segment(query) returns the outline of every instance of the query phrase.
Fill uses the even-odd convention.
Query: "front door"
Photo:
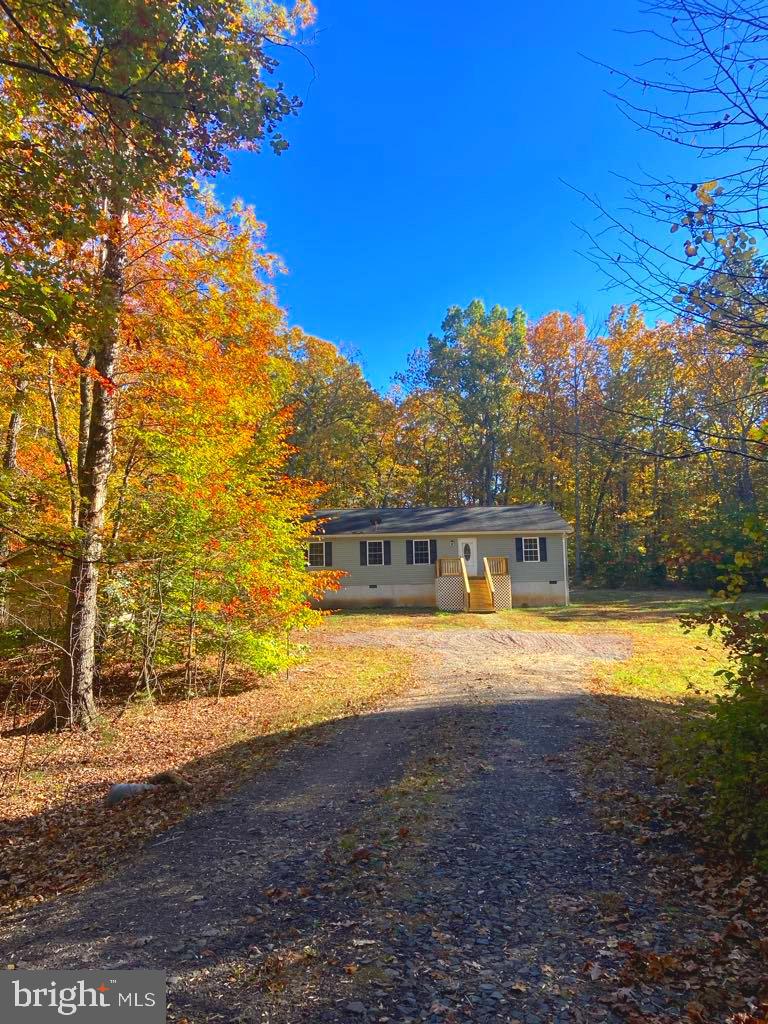
[[[468,576],[477,576],[477,538],[460,538],[458,542],[459,555],[464,558]]]

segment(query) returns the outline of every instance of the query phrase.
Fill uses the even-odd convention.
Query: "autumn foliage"
[[[262,250],[262,228],[244,208],[225,212],[207,197],[195,213],[184,205],[158,204],[131,217],[125,312],[120,326],[126,345],[119,373],[106,384],[119,395],[113,477],[108,503],[98,634],[102,667],[121,662],[134,664],[138,687],[151,693],[163,665],[184,664],[191,691],[215,670],[222,683],[231,658],[266,672],[284,662],[286,633],[313,620],[308,601],[333,580],[304,570],[305,515],[317,495],[317,488],[285,473],[292,449],[286,393],[293,375],[285,357],[285,322],[267,281],[275,260]],[[54,348],[17,355],[14,370],[27,381],[15,467],[5,472],[6,491],[15,498],[6,512],[10,540],[6,570],[8,623],[55,639],[63,624],[66,564],[76,542],[78,493],[75,482],[81,386],[95,371],[78,363],[74,350],[78,340],[66,336]],[[8,386],[3,396],[9,418],[16,390]]]
[[[142,619],[143,683],[172,628],[174,600],[184,600],[203,617],[215,611],[220,680],[232,648],[252,648],[240,626],[254,609],[277,630],[288,623],[304,599],[291,584],[301,547],[282,527],[300,516],[300,499],[277,483],[283,439],[270,370],[269,323],[275,336],[278,316],[247,279],[262,264],[245,230],[230,234],[199,192],[205,179],[228,168],[232,150],[286,149],[278,127],[302,105],[271,77],[278,65],[273,50],[313,19],[314,7],[304,0],[292,5],[229,0],[22,5],[10,0],[0,9],[0,339],[7,344],[11,382],[5,455],[5,499],[0,565],[39,595],[59,657],[58,676],[38,728],[92,727],[97,717],[95,687],[115,624],[106,595],[115,595],[118,622]],[[222,525],[214,540],[238,554],[236,559],[214,558],[208,548],[215,502]],[[188,627],[188,665],[207,629],[196,620]],[[238,516],[263,527],[260,546],[235,523]],[[157,542],[163,522],[171,537],[165,564]],[[18,561],[39,568],[40,578],[15,570]],[[140,609],[123,594],[145,587]],[[285,496],[285,515],[272,516],[277,493]],[[240,388],[251,386],[260,392],[250,407]],[[243,505],[235,512],[230,494],[237,485]],[[149,602],[148,566],[157,567]],[[64,597],[63,621],[53,621]],[[173,564],[162,581],[159,565]]]
[[[450,310],[441,331],[413,353],[389,394],[374,393],[354,363],[318,343],[298,349],[296,471],[329,484],[329,504],[378,505],[550,502],[574,527],[570,561],[577,580],[615,587],[675,583],[697,588],[717,587],[725,564],[755,549],[749,523],[768,512],[768,462],[763,434],[768,408],[761,367],[742,346],[729,347],[723,338],[683,319],[650,325],[638,307],[616,308],[602,331],[590,334],[584,319],[559,310],[529,321],[520,310],[490,309],[477,302]],[[768,569],[764,558],[750,558],[744,585],[759,588]]]

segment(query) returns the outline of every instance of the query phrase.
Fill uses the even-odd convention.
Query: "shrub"
[[[729,667],[718,672],[725,685],[725,691],[717,700],[711,712],[703,721],[699,719],[684,735],[682,742],[683,756],[678,769],[688,781],[703,784],[704,811],[714,826],[725,835],[731,844],[745,852],[763,868],[768,868],[768,611],[733,611],[715,607],[700,615],[688,617],[684,622],[688,627],[705,624],[710,634],[719,633],[729,656]]]

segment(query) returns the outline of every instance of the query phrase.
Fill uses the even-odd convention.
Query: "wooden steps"
[[[469,611],[475,613],[494,613],[493,603],[486,579],[484,577],[469,577],[470,593],[470,598]]]

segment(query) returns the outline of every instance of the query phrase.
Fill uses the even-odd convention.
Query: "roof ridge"
[[[341,506],[318,509],[312,514],[317,514],[321,512],[376,512],[383,511],[387,512],[414,511],[424,510],[429,511],[443,511],[504,510],[532,508],[546,508],[554,510],[554,505],[544,502],[529,502],[510,505],[451,505],[447,506],[427,505],[399,505],[377,506]]]

